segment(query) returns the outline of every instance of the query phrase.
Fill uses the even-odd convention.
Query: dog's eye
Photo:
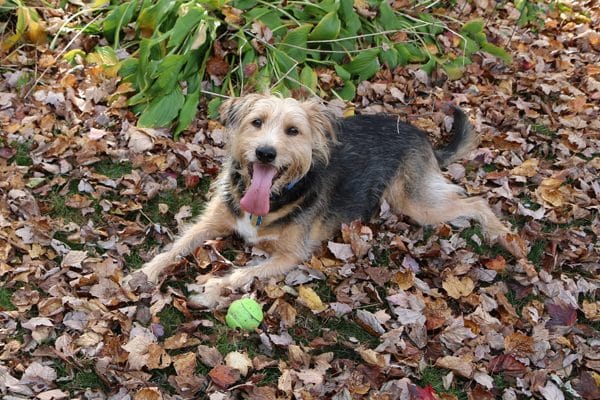
[[[257,118],[253,120],[252,119],[251,123],[254,127],[259,128],[262,126],[263,122],[260,118]]]
[[[299,134],[299,130],[295,127],[290,127],[286,129],[286,134],[292,136],[298,135]]]

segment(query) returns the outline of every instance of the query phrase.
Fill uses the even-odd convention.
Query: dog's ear
[[[237,98],[230,98],[223,103],[219,108],[220,116],[220,122],[227,127],[234,127],[238,125],[242,117],[247,114],[248,109],[252,106],[252,104],[263,96],[258,94],[252,94]]]
[[[315,156],[325,162],[328,162],[329,158],[329,142],[336,142],[336,135],[335,124],[336,118],[329,108],[325,105],[321,99],[315,98],[302,102],[301,104],[307,114],[313,133],[313,149]]]

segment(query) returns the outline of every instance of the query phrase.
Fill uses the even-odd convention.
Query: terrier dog
[[[435,224],[466,216],[479,221],[488,239],[493,240],[504,237],[510,231],[494,214],[485,200],[479,197],[466,197],[462,188],[452,183],[442,175],[440,168],[464,157],[478,145],[478,139],[463,112],[454,107],[453,138],[445,148],[435,151],[424,132],[391,116],[365,115],[336,119],[321,102],[314,99],[302,102],[289,98],[254,94],[226,101],[221,108],[221,121],[227,130],[229,156],[215,184],[214,194],[199,219],[173,243],[170,249],[158,255],[141,269],[151,282],[157,282],[162,272],[180,258],[189,254],[209,239],[237,233],[248,243],[258,245],[271,254],[270,258],[258,265],[235,269],[225,276],[204,275],[198,293],[191,296],[190,303],[211,308],[218,304],[224,288],[237,289],[257,279],[285,274],[304,261],[345,222],[361,219],[366,222],[377,213],[383,197],[395,212],[407,215],[419,224]]]

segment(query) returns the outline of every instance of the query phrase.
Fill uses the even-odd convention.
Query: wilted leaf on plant
[[[453,275],[450,275],[447,279],[443,281],[442,286],[449,296],[455,299],[458,299],[464,296],[471,294],[474,289],[474,283],[471,278],[467,276],[460,278],[460,279]]]
[[[299,294],[298,301],[302,304],[307,307],[314,312],[318,313],[325,310],[327,307],[322,301],[316,292],[312,288],[305,286],[300,286],[299,290]]]

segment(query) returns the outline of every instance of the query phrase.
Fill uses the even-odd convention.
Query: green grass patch
[[[16,154],[8,161],[16,163],[19,166],[30,166],[34,163],[29,155],[32,145],[31,141],[26,141],[22,143],[12,142],[11,146],[16,149]]]
[[[8,311],[12,311],[17,309],[16,308],[13,304],[11,299],[12,297],[13,291],[9,289],[0,287],[0,310]]]
[[[344,317],[337,317],[325,319],[320,318],[310,312],[298,313],[295,326],[289,332],[296,341],[304,345],[308,344],[312,340],[321,336],[325,330],[333,331],[337,334],[338,342],[348,341],[353,338],[369,347],[376,347],[380,342],[379,338],[372,335],[351,319]],[[335,345],[328,347],[326,351],[334,351],[336,354],[341,353],[347,358],[354,359],[359,356],[353,350],[340,343]]]
[[[473,226],[466,228],[460,233],[460,237],[464,239],[467,243],[468,247],[478,254],[491,258],[501,255],[508,260],[512,259],[512,255],[498,244],[494,244],[490,245],[485,238],[481,226],[478,224],[474,224]],[[473,238],[474,235],[478,237],[480,243],[476,242]]]
[[[235,351],[242,352],[246,352],[251,359],[259,353],[258,349],[260,344],[260,340],[258,336],[254,334],[246,334],[231,328],[215,320],[215,325],[213,329],[213,333],[216,337],[216,341],[215,346],[220,353],[224,356]]]
[[[59,385],[60,388],[64,390],[68,390],[72,395],[79,391],[87,389],[99,389],[103,391],[107,391],[107,387],[97,374],[91,369],[75,371],[72,379],[67,381],[61,382]]]
[[[386,267],[390,266],[391,261],[389,248],[384,246],[380,247],[375,245],[372,249],[372,252],[374,256],[372,263],[373,266]]]
[[[93,164],[94,170],[98,173],[106,176],[112,179],[117,179],[127,174],[131,173],[132,169],[132,163],[128,161],[120,162],[116,162],[110,159],[105,159]]]
[[[86,220],[85,218],[78,209],[70,207],[66,204],[67,200],[67,196],[60,194],[58,190],[53,190],[44,201],[49,205],[49,210],[48,214],[53,218],[58,218],[63,219],[66,223],[73,222],[79,225],[83,224]]]
[[[170,305],[166,305],[158,314],[160,322],[164,329],[164,337],[166,338],[172,336],[176,332],[179,327],[185,320],[184,315],[178,310],[174,307]]]
[[[546,126],[541,124],[532,124],[531,127],[531,131],[537,134],[543,135],[548,137],[552,139],[556,138],[557,136],[556,132],[552,130]]]
[[[446,370],[437,368],[430,366],[424,369],[421,373],[421,378],[418,382],[418,386],[424,387],[430,385],[434,389],[437,394],[448,394],[456,396],[460,400],[467,400],[467,388],[468,384],[456,376],[452,385],[447,391],[444,387],[442,378],[449,372]]]
[[[493,172],[498,170],[497,166],[494,164],[486,164],[481,168],[486,172]]]
[[[522,311],[524,307],[528,305],[531,301],[536,300],[543,302],[544,298],[542,296],[534,294],[533,293],[517,300],[516,294],[513,290],[509,289],[506,295],[506,297],[510,304],[512,304],[516,311],[518,316],[522,319]]]
[[[163,369],[153,369],[149,371],[153,377],[150,378],[150,382],[158,385],[161,389],[170,394],[175,394],[175,390],[168,381],[168,377],[172,375],[176,375],[175,369],[172,364],[168,367]]]
[[[547,243],[546,239],[537,239],[531,244],[531,249],[528,255],[528,260],[534,264],[538,269],[540,268],[544,258],[545,250]]]
[[[144,205],[144,211],[153,223],[158,223],[162,225],[172,225],[175,223],[174,216],[180,209],[183,206],[187,205],[191,207],[191,212],[193,217],[197,216],[203,210],[205,201],[205,194],[208,189],[209,183],[198,185],[196,188],[189,190],[178,189],[165,191],[160,193]],[[168,211],[164,214],[160,212],[159,204],[164,204],[168,206]],[[203,180],[207,182],[208,180]]]

